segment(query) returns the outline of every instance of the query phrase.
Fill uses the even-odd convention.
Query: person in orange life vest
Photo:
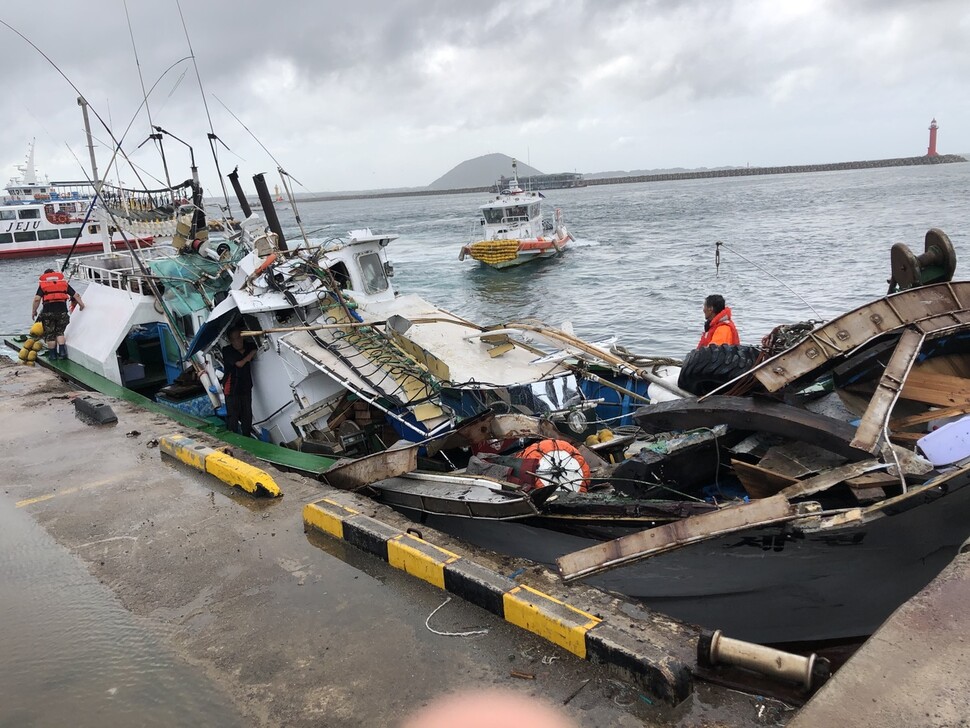
[[[252,438],[252,393],[253,385],[251,363],[258,349],[251,339],[243,340],[241,329],[236,328],[229,332],[229,345],[222,348],[223,367],[225,372],[223,383],[226,407],[226,427],[231,431]]]
[[[705,319],[705,329],[697,348],[702,348],[708,346],[724,344],[738,345],[740,343],[738,331],[732,320],[731,309],[726,307],[724,297],[715,293],[705,299],[703,308]]]
[[[39,285],[32,303],[32,319],[36,319],[38,307],[43,303],[40,321],[43,325],[49,359],[67,359],[65,331],[69,321],[68,302],[71,302],[71,312],[76,306],[83,310],[85,306],[80,296],[69,284],[61,272],[48,267],[40,277]]]

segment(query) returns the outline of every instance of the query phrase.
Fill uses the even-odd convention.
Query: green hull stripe
[[[203,419],[190,415],[158,403],[145,396],[114,383],[70,360],[48,360],[44,357],[38,357],[37,364],[62,374],[84,388],[126,401],[144,409],[161,414],[180,424],[203,432],[251,454],[260,460],[314,475],[318,475],[328,469],[337,459],[289,449],[237,434],[226,429],[217,418]],[[8,347],[17,350],[21,348],[23,336],[4,340]]]

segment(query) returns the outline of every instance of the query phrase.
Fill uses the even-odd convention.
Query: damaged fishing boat
[[[594,427],[597,406],[628,420],[637,402],[649,401],[648,386],[678,397],[675,368],[654,372],[564,332],[533,321],[480,326],[393,287],[387,248],[396,237],[359,228],[338,239],[286,241],[262,175],[253,177],[266,220],[252,213],[235,170],[229,177],[246,220],[236,228],[210,234],[197,177],[180,187],[143,194],[138,205],[128,203],[129,193],[108,193],[101,208],[116,229],[139,235],[161,225],[172,234],[172,245],[156,245],[152,250],[73,257],[62,266],[74,285],[84,284],[85,310],[74,315],[67,330],[68,360],[41,361],[92,388],[127,397],[136,395],[165,411],[272,462],[319,474],[337,459],[380,453],[399,440],[421,442],[446,435],[462,422],[486,412],[503,411],[546,418],[583,437]],[[243,329],[259,348],[253,368],[253,433],[234,434],[224,430],[223,351],[230,329]],[[437,468],[452,469],[442,451]],[[545,349],[526,342],[523,337],[545,341]]]
[[[893,275],[889,294],[814,328],[793,345],[773,355],[708,395],[660,402],[638,409],[624,441],[607,454],[603,449],[617,434],[583,443],[554,433],[510,434],[502,427],[474,450],[467,478],[458,473],[431,477],[419,472],[371,483],[376,496],[416,520],[486,548],[556,566],[565,580],[577,580],[638,598],[661,612],[754,642],[781,643],[853,638],[867,635],[951,561],[970,533],[970,282],[951,282],[956,260],[948,237],[931,229],[919,257],[900,244],[893,248]]]

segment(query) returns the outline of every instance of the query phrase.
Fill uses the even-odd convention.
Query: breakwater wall
[[[954,163],[967,161],[964,157],[957,155],[939,155],[934,157],[927,156],[844,162],[824,164],[771,167],[748,167],[625,176],[583,180],[582,186],[652,182],[778,174],[795,174],[875,168]],[[492,192],[492,186],[441,190],[418,190],[356,193],[300,196],[296,202],[394,198],[460,194],[487,194]],[[260,206],[257,200],[253,206]]]
[[[587,186],[594,185],[648,182],[711,178],[783,174],[797,174],[817,172],[855,170],[860,169],[954,163],[967,161],[964,157],[957,155],[940,155],[932,157],[927,156],[806,165],[771,167],[751,167],[641,175],[583,180]]]

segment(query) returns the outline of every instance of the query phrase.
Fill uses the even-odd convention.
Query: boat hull
[[[462,259],[467,255],[483,264],[499,270],[522,265],[537,260],[560,256],[573,238],[567,234],[563,237],[525,240],[489,240],[477,242],[462,249]]]
[[[870,522],[821,531],[800,531],[786,524],[758,527],[684,547],[583,580],[590,585],[625,594],[665,614],[692,623],[723,630],[729,636],[761,643],[782,643],[854,638],[871,634],[895,609],[925,586],[951,561],[970,532],[970,467],[948,478],[940,485]],[[569,533],[550,528],[550,519],[532,519],[522,522],[495,522],[417,513],[413,510],[399,509],[411,518],[482,547],[553,566],[557,557],[633,531],[625,526],[602,532],[573,520]]]
[[[99,252],[103,250],[103,243],[99,240],[90,242],[79,243],[75,246],[59,241],[50,241],[55,244],[46,245],[37,243],[23,244],[23,247],[14,247],[19,244],[13,244],[0,246],[0,259],[8,259],[40,257],[66,254],[72,251],[76,254],[91,252]],[[112,250],[127,250],[129,244],[142,248],[151,246],[155,240],[150,237],[131,239],[127,243],[123,240],[112,240]]]

